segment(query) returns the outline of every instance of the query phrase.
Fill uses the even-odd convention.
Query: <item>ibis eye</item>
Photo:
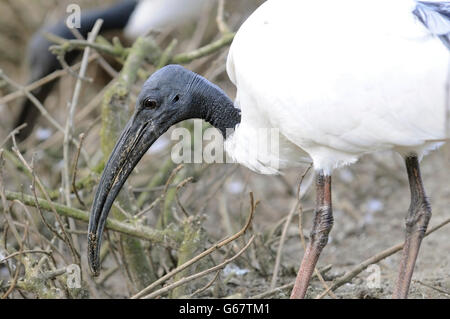
[[[149,98],[147,98],[143,101],[143,105],[146,109],[147,108],[153,109],[157,107],[157,101],[153,99]]]

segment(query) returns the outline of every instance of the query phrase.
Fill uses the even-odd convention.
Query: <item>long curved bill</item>
[[[142,157],[154,142],[158,139],[161,134],[161,130],[156,129],[151,121],[147,122],[137,120],[135,114],[127,124],[115,146],[112,152],[104,170],[97,190],[95,195],[90,217],[88,231],[88,258],[91,270],[95,276],[99,274],[100,265],[100,261],[99,257],[102,235],[110,209],[121,188],[134,168]]]

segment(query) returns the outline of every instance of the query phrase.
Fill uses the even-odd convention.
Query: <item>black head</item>
[[[221,89],[197,74],[177,65],[169,65],[157,71],[145,82],[137,100],[135,112],[127,124],[113,150],[103,172],[94,200],[89,223],[88,238],[88,256],[92,272],[98,275],[100,266],[99,261],[99,254],[102,234],[107,217],[114,200],[128,177],[141,158],[156,140],[173,125],[181,121],[192,118],[201,118],[209,121],[223,132],[229,127],[234,128],[236,124],[240,122],[240,112],[234,108],[232,103]]]
[[[167,128],[183,120],[194,117],[199,110],[198,106],[195,105],[195,100],[194,87],[205,80],[198,75],[178,65],[169,65],[157,71],[145,82],[139,95],[136,107],[136,116],[139,117],[138,121],[150,121],[160,128]]]

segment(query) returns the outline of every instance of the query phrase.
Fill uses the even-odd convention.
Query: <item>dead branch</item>
[[[80,147],[78,147],[75,157],[73,168],[72,181],[72,189],[77,199],[84,209],[86,206],[84,202],[79,195],[76,183],[77,174],[78,162],[81,149],[82,146],[84,141],[85,136],[86,135],[82,133],[79,137],[80,143]]]
[[[178,243],[181,239],[175,229],[169,227],[164,230],[156,230],[146,226],[138,225],[134,225],[118,221],[112,218],[109,218],[106,223],[106,229],[115,231],[138,238],[161,244],[165,246],[176,248]],[[80,221],[87,222],[89,221],[89,213],[81,210],[63,205],[40,198],[37,198],[37,203],[42,209],[51,210],[52,205],[56,212],[62,216],[64,216],[76,219]],[[7,200],[17,200],[28,206],[37,207],[33,197],[25,194],[7,191],[5,191],[5,196]]]

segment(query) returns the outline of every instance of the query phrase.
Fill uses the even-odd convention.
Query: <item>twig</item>
[[[39,275],[40,279],[47,280],[51,280],[66,273],[67,272],[67,268],[66,267],[49,271],[48,271]]]
[[[251,208],[249,216],[245,225],[240,231],[233,235],[219,242],[190,260],[179,266],[154,282],[150,285],[133,296],[132,295],[132,299],[135,299],[143,297],[153,289],[167,280],[179,272],[185,269],[211,253],[214,251],[235,240],[244,234],[249,227],[253,218],[254,213],[256,206],[258,202],[254,203],[253,193],[250,193]]]
[[[57,129],[61,131],[64,131],[62,127],[48,112],[38,99],[33,95],[26,89],[11,79],[0,69],[0,77],[2,78],[12,86],[19,90],[23,91],[23,92],[33,103],[39,110],[44,117]]]
[[[160,196],[159,196],[146,208],[141,211],[135,215],[134,216],[135,219],[137,219],[151,210],[163,199],[163,195],[162,195]]]
[[[4,73],[2,69],[0,69],[0,78],[2,78],[11,85],[15,87],[17,89],[23,91],[23,92],[32,102],[38,109],[45,118],[58,130],[62,132],[64,132],[64,130],[60,124],[51,116],[39,100],[24,87],[15,82],[11,79],[5,74]],[[75,139],[73,137],[69,140],[77,147],[79,146],[79,142]],[[83,155],[85,158],[86,162],[88,162],[88,156],[83,151]]]
[[[166,194],[170,185],[178,172],[185,166],[182,164],[179,165],[173,169],[166,182],[164,187],[163,194]]]
[[[226,231],[226,234],[229,235],[233,234],[233,227],[231,221],[230,216],[227,205],[226,197],[227,196],[223,193],[219,195],[218,202],[218,209],[221,216],[222,221],[222,225]]]
[[[70,165],[69,160],[69,142],[72,136],[73,124],[73,120],[76,108],[77,107],[82,85],[82,80],[85,76],[88,64],[88,59],[90,52],[90,48],[86,47],[83,54],[79,75],[76,82],[73,95],[71,102],[64,132],[63,151],[63,176],[65,196],[67,206],[71,207],[71,188],[69,168]],[[99,18],[95,23],[91,31],[88,36],[88,42],[92,43],[95,39],[104,21]],[[79,243],[76,234],[72,234],[72,239],[76,248],[79,249]],[[71,230],[75,230],[76,226],[73,220],[69,218],[69,227]],[[80,141],[79,149],[81,149],[82,144]]]
[[[10,204],[10,209],[12,209],[16,203],[17,204],[22,208],[25,213],[26,216],[31,223],[33,231],[36,233],[34,234],[40,234],[38,227],[31,214],[29,210],[24,204],[19,201],[13,201],[11,205]],[[38,236],[38,240],[40,243],[42,247],[43,243],[43,239],[46,240],[48,240],[46,238],[42,236]],[[20,224],[21,226],[24,224]]]
[[[44,254],[51,255],[51,251],[49,251],[36,249],[34,250],[28,250],[18,251],[11,254],[0,260],[0,264],[11,258],[13,258],[19,255],[26,254],[40,253]]]
[[[226,34],[230,32],[230,30],[224,20],[224,0],[219,0],[217,12],[216,21],[219,30],[222,34]]]
[[[209,202],[213,199],[216,194],[222,187],[226,180],[232,176],[237,170],[240,166],[236,165],[225,170],[220,180],[215,180],[205,189],[212,189],[212,190],[206,197],[203,201],[203,203],[199,211],[199,213],[203,213],[207,207]]]
[[[58,55],[67,52],[77,49],[83,50],[87,48],[91,48],[99,52],[107,54],[116,57],[120,59],[125,59],[129,52],[129,48],[121,48],[108,44],[102,44],[88,41],[84,40],[69,40],[56,36],[52,34],[46,33],[44,35],[48,40],[58,44],[50,46],[49,50]]]
[[[90,78],[84,77],[79,76],[71,67],[66,61],[63,53],[58,53],[56,56],[57,59],[61,65],[63,69],[67,70],[67,73],[73,77],[78,80],[85,81],[89,83],[91,83],[94,81]]]
[[[202,47],[187,53],[183,53],[176,55],[171,59],[170,58],[170,63],[179,64],[185,64],[191,62],[196,59],[200,58],[213,53],[217,51],[223,47],[231,43],[234,37],[234,32],[225,34],[219,39],[213,42]]]
[[[156,67],[156,69],[159,69],[168,64],[170,57],[178,42],[177,39],[173,39],[170,43],[162,53],[159,59],[159,61]]]
[[[17,127],[11,131],[8,135],[4,140],[1,144],[0,142],[0,148],[2,148],[13,135],[17,135],[20,131],[22,129],[26,127],[27,125],[27,123],[23,123],[23,124]]]
[[[59,225],[61,230],[62,236],[52,227],[46,221],[42,212],[37,198],[35,186],[35,181],[37,180],[37,176],[33,173],[33,178],[32,185],[31,189],[34,196],[35,203],[38,210],[40,214],[42,219],[47,227],[60,239],[67,244],[72,255],[73,261],[79,265],[81,264],[80,256],[77,250],[75,249],[74,244],[67,232],[64,226],[63,222],[52,205],[51,206],[52,210]],[[45,193],[45,189],[43,192]]]
[[[11,209],[13,208],[14,204],[17,204],[21,206],[26,213],[33,226],[33,230],[32,230],[38,238],[38,239],[41,243],[43,246],[42,242],[45,242],[48,246],[52,248],[52,252],[55,252],[60,255],[60,256],[64,261],[66,264],[69,263],[64,254],[62,254],[54,244],[48,239],[44,236],[41,236],[41,232],[38,229],[30,213],[25,204],[18,200],[13,200],[11,205],[10,208]]]
[[[282,232],[277,252],[274,268],[271,282],[269,290],[270,289],[274,289],[278,278],[278,273],[281,260],[282,251],[284,246],[284,244],[286,237],[287,232],[293,216],[297,209],[299,205],[299,201],[296,201],[294,205],[291,209],[286,219]]]
[[[16,271],[13,280],[8,289],[1,297],[1,299],[6,299],[14,289],[17,283],[18,277],[19,277],[20,269],[21,268],[19,264],[16,269]]]
[[[62,237],[57,230],[50,225],[47,221],[43,213],[37,200],[37,197],[35,187],[35,177],[33,176],[32,184],[31,187],[32,193],[33,193],[36,206],[42,221],[47,228],[58,238],[63,241],[65,241],[65,238]]]
[[[162,212],[159,217],[158,224],[163,227],[171,222],[172,218],[172,210],[170,209],[170,205],[174,199],[176,195],[176,190],[170,190],[169,192],[169,187],[172,182],[178,183],[183,177],[183,174],[177,176],[177,174],[185,165],[181,164],[176,167],[172,171],[167,180],[162,194],[162,199],[161,208]]]
[[[252,299],[260,299],[265,298],[282,291],[283,290],[288,289],[292,289],[295,283],[295,281],[292,282],[281,286],[280,286],[268,291],[249,297]],[[329,271],[332,267],[331,263],[330,265],[325,266],[319,270],[320,274],[324,274]],[[311,278],[312,279],[316,277],[318,273],[314,273]]]
[[[14,135],[12,137],[14,148],[13,146],[13,151],[29,172],[33,177],[32,189],[36,200],[37,198],[34,186],[34,181],[36,181],[41,191],[50,203],[50,198],[45,188],[39,178],[35,173],[33,167],[31,167],[23,157],[18,148]],[[68,245],[72,255],[74,263],[80,264],[80,257],[78,251],[74,248],[73,243],[70,237],[65,230],[64,225],[60,217],[57,213],[53,206],[54,205],[50,205],[52,211],[54,215],[60,226],[63,235],[66,240],[62,239]],[[39,204],[36,202],[37,207],[39,208]]]
[[[21,245],[21,239],[19,234],[14,224],[11,216],[10,215],[10,207],[8,208],[6,201],[5,188],[3,173],[4,162],[3,155],[3,151],[4,150],[0,149],[0,197],[3,208],[3,215],[6,220],[8,226],[19,244]],[[5,250],[7,246],[6,243],[6,231],[5,233],[5,239],[4,244]]]
[[[448,296],[450,296],[450,292],[436,287],[429,284],[423,282],[419,280],[413,280],[414,282],[422,285],[428,288],[432,289]]]
[[[196,295],[206,290],[207,289],[216,281],[220,274],[220,270],[218,270],[214,276],[205,286],[198,289],[191,294],[190,293],[189,298],[191,298]]]
[[[67,75],[68,71],[64,69],[60,70],[57,70],[42,78],[38,80],[23,87],[23,88],[9,94],[1,98],[0,99],[0,104],[5,104],[26,94],[26,92],[30,92],[62,76]],[[89,63],[99,58],[99,54],[94,54],[89,58]],[[75,71],[79,69],[82,63],[78,63],[72,66],[72,68]]]
[[[226,33],[219,39],[198,49],[189,52],[181,53],[169,59],[168,63],[178,63],[185,64],[202,57],[213,53],[225,46],[231,43],[234,37],[234,33]],[[45,84],[65,75],[69,72],[67,69],[64,69],[55,71],[48,75],[32,83],[22,87],[15,85],[17,91],[11,93],[1,98],[0,99],[0,104],[5,104],[24,95],[28,95],[33,90]],[[88,46],[93,49],[99,52],[106,53],[113,56],[124,58],[128,55],[129,51],[128,47],[122,52],[115,51],[112,46],[101,45],[97,43],[89,43],[83,40],[70,40],[69,43],[74,48],[83,49]],[[91,62],[102,57],[97,53],[89,58],[89,62]],[[82,63],[78,63],[71,67],[72,71],[77,71]],[[68,41],[64,39],[59,39],[64,42]],[[31,99],[33,103],[35,102]]]
[[[182,211],[185,216],[185,217],[189,217],[189,214],[183,206],[179,198],[179,190],[185,186],[187,184],[193,180],[193,177],[191,176],[182,181],[177,185],[175,195],[177,204]]]
[[[90,52],[90,48],[86,47],[84,51],[79,72],[71,101],[64,131],[63,150],[63,181],[65,198],[67,206],[72,207],[71,198],[71,184],[69,180],[69,168],[70,164],[69,157],[69,141],[72,137],[73,125],[73,121],[82,85],[82,80],[84,80],[88,64],[88,60]],[[92,43],[100,30],[103,20],[98,19],[95,23],[88,37],[88,42]],[[79,243],[76,234],[71,234],[74,245],[79,251]],[[69,219],[69,229],[76,230],[75,222],[71,219]],[[61,62],[64,61],[62,53],[59,57]],[[81,141],[78,148],[80,150],[82,146]],[[69,66],[65,66],[72,72]],[[78,192],[76,197],[79,199]]]
[[[80,147],[78,147],[73,167],[72,183],[72,187],[73,191],[76,196],[77,199],[84,209],[86,206],[84,202],[81,198],[78,192],[76,184],[76,180],[78,164],[80,152],[82,146],[84,141],[85,135],[83,132],[79,137],[80,141]]]
[[[110,268],[106,271],[104,273],[102,277],[95,282],[100,285],[101,285],[107,280],[118,270],[119,270],[119,266],[117,265],[114,266]]]
[[[66,52],[75,49],[83,49],[86,47],[90,47],[96,50],[96,51],[104,53],[123,59],[127,58],[130,51],[130,48],[121,49],[111,45],[106,45],[95,43],[88,43],[87,41],[79,40],[72,40],[58,39],[58,37],[50,36],[52,42],[56,42],[61,44],[49,48],[55,52],[62,51]],[[213,53],[225,46],[231,43],[236,33],[228,32],[223,34],[221,38],[213,42],[195,50],[175,55],[175,56],[168,60],[168,62],[178,64],[185,64],[191,62],[196,59],[200,58]],[[149,61],[156,64],[161,54],[159,53]]]
[[[19,244],[19,254],[23,253],[24,247],[23,242],[26,238],[28,233],[28,228],[25,228],[24,237],[21,239],[16,228],[13,223],[11,218],[8,213],[6,202],[6,197],[5,193],[2,173],[3,171],[3,162],[2,151],[0,148],[0,195],[4,213],[5,219],[6,217],[7,224],[13,233],[17,240]],[[11,284],[9,288],[1,297],[1,299],[6,299],[14,289],[17,283],[18,278],[20,271],[20,264],[16,266],[16,271]],[[6,237],[5,238],[5,248],[6,246]],[[6,231],[4,235],[6,236]],[[14,134],[13,137],[14,139]]]

